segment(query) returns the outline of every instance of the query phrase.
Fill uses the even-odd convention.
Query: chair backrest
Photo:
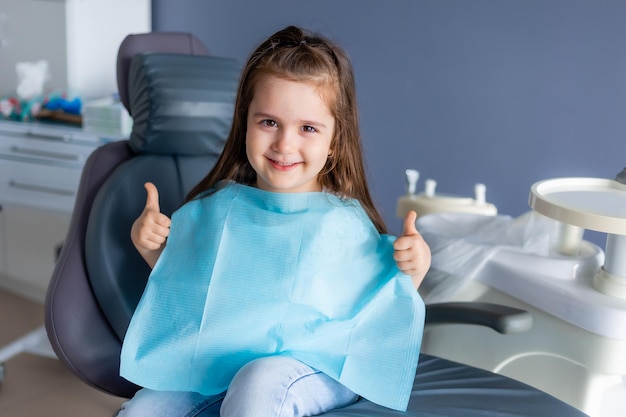
[[[69,230],[48,288],[45,307],[46,327],[51,344],[57,355],[76,375],[92,386],[115,395],[129,397],[139,388],[119,377],[119,355],[126,328],[142,293],[150,270],[130,242],[130,227],[145,205],[144,182],[151,181],[159,188],[161,209],[168,216],[181,204],[186,194],[213,166],[222,149],[231,121],[239,72],[238,64],[234,60],[210,57],[199,41],[186,33],[150,33],[128,36],[121,45],[118,57],[118,83],[121,99],[134,119],[133,132],[128,140],[113,142],[100,147],[90,155],[84,167]]]
[[[117,83],[120,100],[132,116],[132,113],[129,107],[128,86],[129,70],[132,58],[138,53],[153,52],[186,54],[189,55],[204,55],[208,56],[209,52],[202,42],[190,33],[182,32],[153,32],[142,34],[132,34],[127,36],[122,42],[118,50],[117,63]]]

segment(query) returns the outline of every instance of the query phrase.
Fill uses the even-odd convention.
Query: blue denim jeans
[[[333,409],[349,405],[358,399],[357,395],[330,377],[294,359],[280,356],[273,356],[255,360],[242,367],[232,381],[226,393],[213,396],[204,396],[197,393],[185,392],[165,392],[142,389],[130,400],[123,405],[116,417],[214,417],[218,415],[222,417],[300,417],[317,415]]]

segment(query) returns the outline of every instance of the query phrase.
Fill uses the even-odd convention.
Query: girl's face
[[[257,175],[256,186],[264,190],[278,192],[301,192],[322,191],[318,180],[318,174],[327,161],[334,132],[335,120],[321,94],[322,89],[311,83],[291,81],[273,76],[264,76],[256,85],[253,98],[248,111],[246,142],[247,158]]]

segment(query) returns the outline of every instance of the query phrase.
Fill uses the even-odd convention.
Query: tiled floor
[[[123,400],[98,391],[88,386],[73,375],[58,360],[27,353],[22,353],[6,361],[5,367],[6,373],[4,381],[0,386],[0,417],[111,417],[115,412]],[[43,309],[41,305],[0,290],[0,349],[16,339],[43,325]]]

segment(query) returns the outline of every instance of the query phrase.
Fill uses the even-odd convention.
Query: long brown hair
[[[255,183],[256,175],[246,156],[246,138],[248,110],[258,81],[265,76],[274,76],[295,81],[311,82],[332,92],[326,100],[330,110],[335,119],[335,130],[331,145],[332,152],[318,176],[318,180],[322,187],[341,196],[353,198],[359,201],[380,233],[386,233],[386,226],[371,199],[364,168],[354,77],[351,63],[344,50],[324,36],[307,33],[296,26],[289,26],[271,36],[254,50],[242,72],[238,89],[232,126],[223,151],[216,164],[209,174],[194,187],[187,197],[186,202],[200,194],[217,186],[220,181],[229,180],[250,185]]]

